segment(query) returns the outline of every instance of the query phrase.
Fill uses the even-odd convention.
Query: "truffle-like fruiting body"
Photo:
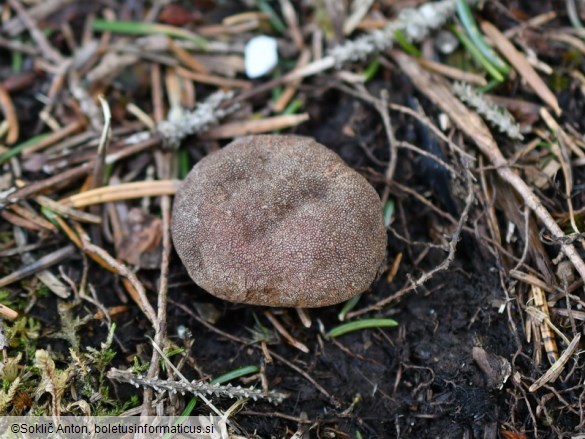
[[[379,196],[367,180],[345,164],[337,154],[308,137],[276,135],[256,135],[238,139],[218,151],[207,156],[197,163],[180,186],[174,201],[172,224],[172,236],[176,250],[194,281],[211,294],[229,301],[269,306],[318,307],[342,302],[367,289],[379,275],[385,260],[386,236]]]

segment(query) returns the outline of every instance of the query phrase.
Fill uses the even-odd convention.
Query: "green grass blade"
[[[341,321],[344,321],[346,316],[357,304],[361,298],[362,294],[359,294],[346,301],[342,309],[338,315],[338,319]]]
[[[282,113],[284,115],[290,115],[298,113],[299,110],[303,107],[304,101],[301,99],[295,99],[288,105]]]
[[[393,199],[389,199],[386,203],[383,210],[383,218],[385,227],[387,228],[391,225],[394,215],[395,208],[395,204]]]
[[[394,39],[406,53],[414,57],[419,58],[422,56],[420,50],[409,41],[404,34],[404,33],[397,29],[394,34]]]
[[[0,155],[0,164],[5,162],[19,154],[27,148],[35,145],[41,141],[49,135],[47,134],[40,134],[28,140],[23,142],[16,146],[12,148],[8,151]]]
[[[287,28],[283,21],[280,18],[276,12],[269,3],[265,0],[257,0],[257,6],[259,10],[267,14],[270,22],[273,28],[277,31],[282,34],[286,33]]]
[[[172,37],[182,38],[194,42],[200,49],[205,49],[207,42],[204,38],[194,33],[184,29],[168,25],[154,23],[150,23],[127,21],[114,21],[98,19],[93,22],[93,29],[97,31],[107,31],[117,33],[136,35],[146,35],[163,34]]]
[[[186,149],[182,149],[180,150],[179,151],[179,175],[181,179],[184,179],[189,172],[191,168],[189,161],[189,154],[187,150]]]
[[[256,366],[251,365],[249,366],[242,367],[226,373],[210,381],[210,384],[222,384],[243,376],[244,376],[259,372],[260,369]]]
[[[362,74],[364,78],[365,82],[367,82],[371,80],[376,75],[379,70],[380,66],[379,58],[376,56],[365,69]]]
[[[352,332],[364,329],[375,328],[389,327],[393,327],[398,326],[398,322],[392,319],[364,319],[346,323],[338,326],[334,328],[327,333],[327,336],[333,338]]]
[[[190,416],[195,407],[197,403],[197,398],[192,398],[187,405],[181,414],[179,418],[174,424],[174,426],[181,424],[186,420],[186,418]],[[172,433],[166,433],[163,437],[163,439],[169,439],[175,435]]]
[[[473,43],[468,36],[455,26],[451,26],[450,28],[476,61],[485,68],[485,69],[495,80],[499,82],[503,82],[505,78],[502,74],[479,50]]]
[[[456,0],[457,12],[462,24],[473,43],[477,48],[489,61],[496,68],[502,73],[506,75],[510,72],[510,68],[492,49],[486,42],[478,28],[470,8],[466,0]]]
[[[22,52],[15,50],[13,50],[11,54],[11,61],[12,71],[16,73],[21,72],[23,67],[23,56]],[[16,40],[19,42],[22,42],[22,38],[20,38]]]

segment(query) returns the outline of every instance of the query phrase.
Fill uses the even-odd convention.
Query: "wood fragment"
[[[127,305],[120,305],[116,306],[110,307],[106,309],[107,313],[110,318],[118,316],[127,312],[128,312],[129,308]],[[98,310],[94,315],[95,320],[102,320],[106,318],[106,316],[102,310]]]
[[[196,57],[190,53],[185,49],[176,44],[170,37],[168,43],[170,49],[184,65],[196,72],[205,75],[209,74],[209,71],[207,67],[199,61],[198,61]]]
[[[15,320],[18,316],[18,312],[12,309],[5,305],[1,304],[0,305],[0,319],[11,320]]]
[[[403,253],[401,252],[396,255],[396,256],[392,262],[390,268],[386,277],[386,281],[388,284],[392,283],[396,275],[401,264],[401,262],[403,257]]]
[[[552,330],[553,326],[551,321],[547,303],[543,290],[536,286],[531,286],[531,298],[534,304],[534,308],[539,312],[539,322],[538,320],[542,340],[549,363],[552,365],[558,360],[558,350],[556,340]],[[532,309],[529,306],[527,312]],[[530,314],[534,317],[535,313]]]

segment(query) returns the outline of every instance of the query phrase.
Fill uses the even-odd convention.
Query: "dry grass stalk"
[[[534,392],[539,389],[547,383],[554,382],[563,371],[565,366],[568,361],[572,356],[576,349],[579,343],[581,337],[581,333],[577,333],[569,345],[559,358],[544,375],[535,381],[529,388],[529,392]]]
[[[534,70],[526,59],[495,26],[488,22],[483,21],[481,25],[482,30],[491,38],[495,45],[499,50],[514,67],[518,72],[541,98],[547,105],[551,106],[558,116],[562,113],[555,95],[550,90],[546,84]]]
[[[9,93],[6,90],[4,86],[0,85],[0,107],[8,124],[8,132],[6,136],[6,143],[9,145],[15,144],[19,137],[19,123],[15,108]]]
[[[61,204],[75,208],[79,208],[91,205],[109,202],[140,198],[148,196],[152,196],[173,195],[176,191],[180,181],[176,180],[162,180],[157,181],[144,181],[128,183],[112,186],[107,186],[86,191],[66,198],[60,201]]]
[[[558,359],[558,350],[556,340],[553,331],[557,333],[558,329],[551,323],[547,302],[543,290],[535,286],[531,286],[531,300],[533,304],[533,307],[528,306],[526,310],[532,317],[536,319],[539,327],[543,344],[549,362],[552,366]]]
[[[210,129],[201,133],[201,137],[212,139],[223,139],[232,138],[254,134],[260,134],[282,129],[289,128],[300,124],[310,119],[308,113],[304,113],[296,115],[285,115],[270,117],[258,120],[241,121],[224,124]]]
[[[425,68],[454,80],[468,83],[483,87],[487,85],[486,79],[482,76],[473,72],[469,72],[444,64],[422,58],[417,61]]]
[[[282,335],[285,340],[292,346],[304,353],[309,353],[309,350],[307,346],[293,337],[276,318],[271,311],[265,311],[264,314],[266,318],[267,318],[277,331],[278,333]]]
[[[0,279],[0,288],[18,281],[61,262],[73,254],[75,250],[73,246],[68,245],[46,255],[38,259],[34,264],[28,265]]]

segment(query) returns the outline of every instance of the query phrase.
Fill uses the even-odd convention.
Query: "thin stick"
[[[92,184],[91,189],[103,186],[103,172],[107,150],[111,133],[111,113],[110,108],[106,100],[101,96],[98,97],[102,108],[104,123],[102,129],[101,135],[97,150],[96,158],[94,162]]]
[[[26,10],[18,0],[8,0],[8,2],[12,8],[16,11],[20,19],[24,24],[39,47],[44,55],[57,65],[62,63],[64,59],[62,55],[52,46],[44,34],[40,31],[38,27]]]
[[[74,253],[75,247],[71,245],[68,245],[64,247],[46,255],[40,258],[34,263],[26,266],[0,279],[0,287],[3,287],[39,272],[64,260]]]
[[[163,246],[160,273],[160,281],[158,293],[157,310],[155,333],[153,344],[156,347],[166,345],[167,325],[168,276],[171,250],[170,225],[170,209],[171,205],[169,196],[163,196],[161,200],[162,218],[162,242]],[[159,166],[158,175],[167,178],[170,174],[170,154],[157,152],[157,163]],[[158,349],[154,349],[152,353],[151,361],[149,369],[147,373],[147,378],[154,378],[158,376],[160,355]],[[152,389],[145,389],[143,401],[143,414],[147,415],[151,413]]]
[[[138,304],[141,309],[152,324],[154,325],[156,321],[156,314],[146,295],[146,291],[143,285],[136,276],[126,265],[121,263],[115,259],[107,252],[103,249],[91,243],[87,238],[82,236],[82,249],[87,253],[96,255],[112,267],[113,271],[126,279],[130,283],[137,293],[140,300]]]

